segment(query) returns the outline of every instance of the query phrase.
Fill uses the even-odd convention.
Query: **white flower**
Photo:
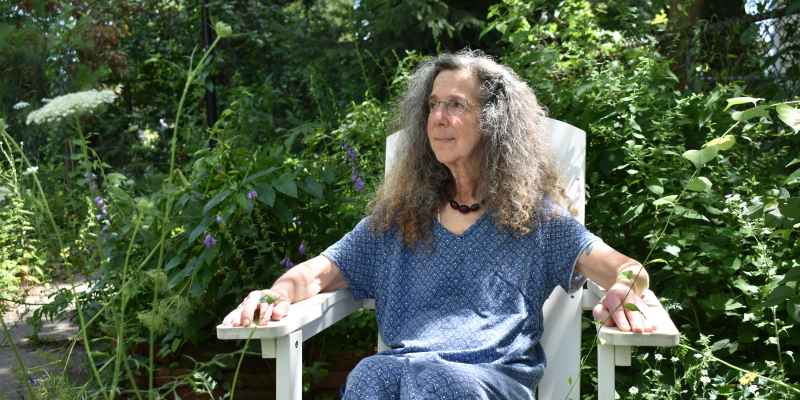
[[[109,104],[115,101],[117,94],[111,89],[99,91],[95,90],[82,91],[59,96],[51,100],[44,106],[28,114],[26,122],[28,125],[32,124],[43,124],[51,122],[56,122],[64,118],[85,113],[90,113],[103,104]]]
[[[660,361],[664,359],[663,358],[662,354],[658,353],[656,353],[654,354],[654,358],[656,361]]]
[[[708,371],[705,369],[701,369],[700,371],[701,375],[706,376],[708,375]]]
[[[700,379],[701,382],[705,385],[709,384],[711,381],[711,379],[707,376],[702,376]]]
[[[24,101],[21,101],[13,105],[13,109],[16,110],[20,110],[30,106],[30,104]]]
[[[38,171],[38,166],[32,166],[28,168],[23,172],[23,175],[27,175],[34,174]]]
[[[670,358],[670,361],[674,363],[677,363],[679,360],[679,358],[674,356]]]
[[[635,386],[631,386],[628,391],[631,395],[635,395],[639,393],[639,389]]]
[[[703,357],[700,353],[696,353],[692,355],[695,357],[693,358],[699,359]]]
[[[159,136],[158,132],[148,128],[143,130],[139,130],[138,137],[144,147],[150,149],[155,149],[155,143],[159,140]]]

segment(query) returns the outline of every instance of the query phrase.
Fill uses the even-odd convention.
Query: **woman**
[[[565,211],[542,137],[544,113],[531,89],[509,69],[482,55],[470,51],[443,55],[422,65],[414,74],[400,106],[398,126],[404,128],[398,162],[372,202],[370,215],[322,254],[289,270],[275,282],[271,289],[252,292],[239,307],[225,318],[224,324],[243,326],[285,318],[290,304],[321,292],[349,287],[356,298],[375,298],[379,330],[389,350],[362,360],[348,376],[345,399],[532,399],[546,360],[539,342],[542,332],[542,304],[556,285],[572,291],[586,276],[609,290],[603,302],[594,309],[595,316],[624,330],[649,331],[654,329],[639,313],[620,306],[628,302],[644,308],[640,295],[647,288],[648,276],[639,263],[614,250],[584,228]],[[261,301],[266,297],[275,299],[272,305]]]

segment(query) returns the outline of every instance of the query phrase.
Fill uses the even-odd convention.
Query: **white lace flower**
[[[58,121],[69,116],[90,113],[103,104],[109,104],[115,101],[117,94],[112,90],[91,90],[67,94],[54,98],[42,107],[28,114],[26,122],[29,125],[33,123],[38,125]]]
[[[143,130],[139,130],[138,137],[143,147],[150,149],[154,149],[156,144],[159,139],[159,135],[157,131],[147,128]]]
[[[24,101],[21,101],[13,105],[13,109],[16,110],[20,110],[26,108],[30,106],[30,104]]]
[[[711,381],[711,379],[707,376],[702,376],[701,378],[700,376],[700,381],[705,385],[709,384]]]
[[[631,386],[628,391],[631,395],[635,395],[639,393],[639,389],[635,386]]]

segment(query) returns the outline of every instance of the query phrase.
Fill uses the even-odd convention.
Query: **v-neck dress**
[[[418,400],[430,399],[533,399],[535,387],[541,378],[546,362],[541,345],[543,303],[557,284],[569,291],[579,288],[585,278],[573,271],[578,255],[598,238],[561,209],[540,222],[535,230],[524,236],[515,236],[495,225],[488,211],[461,235],[455,235],[438,222],[434,222],[431,246],[421,244],[412,249],[404,245],[398,229],[376,232],[370,228],[369,217],[365,218],[349,233],[322,253],[339,267],[356,298],[375,298],[379,330],[388,350],[363,359],[348,375],[344,399]]]

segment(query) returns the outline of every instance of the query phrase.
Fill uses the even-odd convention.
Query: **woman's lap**
[[[362,359],[348,376],[344,399],[385,400],[421,400],[434,399],[485,400],[515,398],[529,398],[529,391],[516,381],[496,370],[486,366],[449,362],[442,360],[379,354]]]

